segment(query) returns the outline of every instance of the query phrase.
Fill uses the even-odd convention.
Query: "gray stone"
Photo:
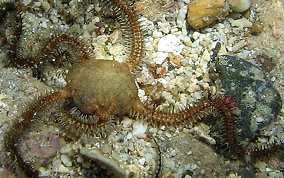
[[[273,119],[275,118],[281,109],[282,103],[280,95],[277,90],[273,87],[271,82],[268,79],[263,71],[258,67],[247,61],[237,57],[228,55],[224,55],[219,57],[216,63],[216,68],[219,74],[222,86],[225,90],[225,95],[233,98],[236,104],[240,111],[240,117],[237,119],[239,124],[237,127],[239,128],[239,136],[243,139],[249,139],[253,138],[258,130],[262,128]]]

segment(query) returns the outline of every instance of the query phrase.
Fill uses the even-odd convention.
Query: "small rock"
[[[175,55],[179,55],[184,47],[183,43],[182,45],[179,38],[172,34],[169,34],[165,36],[159,40],[158,45],[158,51],[161,52],[171,52],[175,54]]]
[[[42,8],[43,8],[45,12],[48,12],[50,10],[51,6],[47,1],[40,0]]]
[[[244,170],[240,170],[238,173],[239,176],[249,178],[256,178],[256,176],[254,172],[248,169],[242,169]]]
[[[125,117],[122,121],[122,124],[124,128],[129,128],[131,126],[132,122],[132,120],[128,118]]]
[[[64,145],[60,150],[60,153],[65,154],[67,154],[71,152],[72,150],[72,148],[70,144],[68,144]]]
[[[31,0],[24,0],[22,1],[25,6],[27,6],[33,1]]]
[[[240,41],[235,44],[234,45],[232,48],[232,52],[237,52],[241,49],[244,48],[247,44],[245,40],[242,40]]]
[[[262,161],[258,160],[257,162],[256,160],[255,167],[258,168],[261,172],[265,172],[267,165],[268,164]]]
[[[179,11],[178,13],[177,20],[177,26],[180,28],[182,28],[184,23],[185,23],[186,13],[187,15],[187,10],[186,6],[182,6]]]
[[[277,39],[281,37],[283,32],[282,31],[281,29],[274,29],[273,32],[273,36]]]
[[[126,137],[128,140],[132,138],[132,134],[130,133],[129,134],[128,133]]]
[[[189,4],[188,6],[188,10],[187,21],[191,27],[197,30],[213,23],[218,20],[220,21],[221,20],[229,14],[228,11],[229,10],[227,6],[225,6],[225,4],[224,0],[212,1],[214,0],[201,0],[197,2]]]
[[[231,24],[233,27],[246,28],[246,27],[251,28],[252,26],[252,21],[251,23],[248,19],[244,18],[240,18],[242,19],[234,20],[232,21]]]
[[[47,161],[54,157],[60,148],[59,136],[54,133],[47,132],[43,132],[31,136],[31,138],[27,141],[23,143],[24,144],[20,146],[29,148],[29,151],[33,159],[38,159],[42,161]]]
[[[134,122],[133,125],[133,135],[139,136],[144,135],[147,129],[147,125],[146,125],[141,122]]]
[[[235,11],[236,12],[243,12],[249,9],[250,8],[252,3],[251,0],[228,0],[228,2],[230,5],[231,9]]]
[[[69,156],[65,154],[64,154],[62,155],[61,156],[61,160],[64,165],[68,167],[72,166],[72,163]]]
[[[158,22],[158,27],[160,31],[166,34],[168,34],[170,32],[171,26],[169,23],[170,22]]]
[[[61,164],[56,170],[56,172],[63,173],[72,173],[70,169]]]
[[[146,159],[145,158],[141,158],[140,160],[139,158],[139,164],[144,165],[146,161]]]
[[[118,39],[121,34],[120,35],[121,32],[120,31],[116,29],[117,30],[115,30],[111,33],[109,37],[112,43],[116,43]]]
[[[262,32],[264,27],[262,26],[264,25],[259,22],[254,22],[252,25],[250,34],[251,33],[253,35],[258,35]]]
[[[159,65],[163,64],[163,63],[169,55],[167,54],[169,53],[161,52],[157,52],[157,53],[154,59],[153,58],[153,62],[156,64],[160,64]]]

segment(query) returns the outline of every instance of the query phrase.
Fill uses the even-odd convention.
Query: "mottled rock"
[[[277,90],[273,87],[271,83],[268,79],[263,71],[258,67],[249,62],[237,57],[226,55],[219,57],[216,66],[222,85],[225,90],[225,95],[232,97],[235,101],[237,106],[240,110],[239,124],[240,134],[240,138],[251,138],[255,136],[256,132],[276,117],[280,110],[282,105],[281,97]]]
[[[56,155],[60,147],[59,135],[57,133],[53,133],[48,131],[49,129],[51,130],[52,128],[44,128],[47,130],[42,131],[38,130],[38,131],[31,134],[28,139],[20,143],[20,146],[23,153],[22,155],[25,159],[26,160],[32,160],[36,163],[44,164],[50,162]]]

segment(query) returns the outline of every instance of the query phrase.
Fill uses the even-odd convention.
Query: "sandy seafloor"
[[[208,126],[201,123],[194,127],[180,128],[174,128],[168,127],[154,128],[141,121],[135,121],[130,118],[124,117],[105,138],[95,137],[71,138],[62,131],[52,120],[58,108],[41,112],[37,117],[39,121],[35,123],[19,144],[23,145],[23,155],[27,160],[31,160],[43,177],[95,177],[112,176],[113,172],[119,173],[118,165],[132,177],[152,177],[155,173],[159,161],[157,143],[161,153],[161,177],[239,177],[284,177],[284,163],[276,155],[253,163],[247,168],[241,161],[225,158],[214,149],[214,140],[208,134]],[[266,66],[265,72],[284,100],[284,49],[284,0],[253,0],[252,6],[249,13],[244,15],[252,24],[256,21],[263,23],[262,33],[255,35],[247,35],[250,28],[243,28],[239,26],[232,26],[233,19],[230,15],[220,22],[205,28],[199,32],[189,28],[186,22],[187,5],[191,0],[173,1],[169,0],[149,1],[140,0],[135,2],[145,33],[145,55],[142,60],[140,69],[136,74],[138,83],[142,84],[139,93],[142,101],[155,101],[160,109],[175,108],[188,104],[192,104],[206,95],[206,90],[214,95],[221,92],[209,81],[207,64],[217,41],[221,42],[222,46],[219,55],[228,54],[241,57],[258,66]],[[17,50],[24,57],[29,56],[36,57],[45,41],[53,35],[62,33],[75,34],[94,55],[98,59],[116,60],[122,63],[127,57],[128,51],[124,46],[119,25],[108,10],[96,1],[88,2],[75,0],[67,1],[34,1],[24,0],[29,8],[21,14],[24,26]],[[51,90],[66,85],[64,77],[68,71],[68,65],[63,69],[46,66],[41,68],[42,80],[35,78],[31,69],[19,69],[11,67],[5,67],[8,60],[7,45],[4,39],[9,39],[9,32],[13,33],[13,30],[5,29],[2,23],[0,48],[0,145],[3,150],[3,136],[10,127],[36,98]],[[270,130],[277,127],[279,131],[278,135],[283,135],[284,119],[284,106],[280,113],[263,131],[267,137],[260,138],[259,142],[267,142],[270,138]],[[111,169],[101,165],[103,161],[94,161],[93,158],[107,160]],[[1,177],[12,176],[7,169],[1,168]],[[10,163],[6,158],[1,156],[1,163]],[[167,70],[164,75],[159,75],[165,66]],[[61,58],[55,55],[55,62]],[[62,50],[70,48],[62,46]],[[266,56],[260,60],[259,56]]]

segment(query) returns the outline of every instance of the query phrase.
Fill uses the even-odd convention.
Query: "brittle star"
[[[14,124],[11,129],[6,135],[5,141],[7,150],[11,153],[11,159],[16,159],[16,163],[25,173],[28,177],[37,177],[38,173],[33,167],[22,158],[18,144],[22,135],[36,118],[37,114],[50,105],[59,101],[64,101],[63,111],[64,115],[59,121],[63,127],[68,130],[76,130],[75,134],[80,135],[83,133],[91,135],[99,134],[106,127],[114,122],[114,118],[118,118],[122,116],[128,116],[135,119],[140,119],[156,127],[164,125],[171,127],[186,127],[194,124],[211,115],[223,121],[225,131],[224,136],[229,148],[240,156],[246,152],[239,146],[236,136],[234,125],[237,116],[236,107],[233,100],[227,96],[213,99],[207,98],[201,100],[193,106],[174,113],[167,113],[156,110],[141,101],[138,95],[138,90],[133,73],[139,64],[144,51],[143,48],[143,35],[136,15],[122,0],[109,0],[108,2],[114,4],[114,12],[124,28],[130,29],[130,52],[129,57],[126,63],[120,63],[115,61],[103,60],[97,60],[90,55],[89,52],[85,51],[83,45],[75,39],[65,34],[59,35],[51,39],[36,59],[26,61],[21,59],[17,61],[18,65],[32,66],[38,64],[44,60],[44,56],[49,55],[52,50],[59,44],[63,42],[67,43],[78,52],[78,63],[73,65],[67,76],[67,86],[54,92],[42,97],[31,106],[22,115],[22,120]]]

